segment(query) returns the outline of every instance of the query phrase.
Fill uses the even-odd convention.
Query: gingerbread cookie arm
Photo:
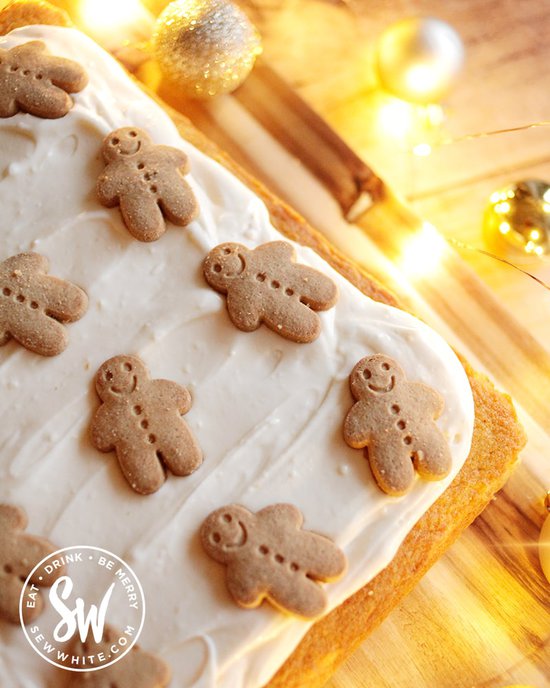
[[[4,532],[9,529],[22,530],[26,528],[27,524],[27,516],[23,509],[14,506],[9,504],[0,504],[0,532]]]
[[[175,382],[163,379],[152,380],[148,386],[148,393],[154,396],[160,403],[164,403],[172,407],[176,408],[181,415],[185,414],[191,409],[192,403],[192,399],[188,390],[184,387]]]
[[[368,404],[364,401],[360,401],[355,403],[347,415],[344,424],[344,438],[346,443],[353,448],[362,448],[366,446],[374,430],[373,425],[368,412]]]
[[[190,170],[190,166],[188,156],[181,150],[174,147],[162,145],[158,145],[156,149],[161,155],[163,161],[168,161],[183,174],[187,174]]]
[[[295,249],[289,242],[280,240],[276,241],[268,242],[259,246],[252,251],[255,260],[268,261],[268,262],[277,261],[281,266],[285,266],[294,261],[295,255]]]
[[[120,209],[125,225],[132,236],[140,241],[149,242],[154,241],[164,234],[166,228],[163,215],[158,204],[158,199],[156,195],[135,194],[125,193],[120,196]]]
[[[115,449],[115,444],[117,436],[114,419],[107,406],[101,405],[97,410],[94,415],[91,426],[91,437],[93,445],[101,452],[109,452]]]
[[[433,389],[421,383],[408,383],[408,392],[410,395],[413,402],[419,404],[421,407],[426,409],[426,413],[435,420],[440,417],[444,409],[444,400],[442,396]]]
[[[297,532],[303,524],[303,516],[299,509],[290,504],[280,503],[265,507],[255,514],[258,521],[268,532],[279,528],[288,529],[294,528]]]

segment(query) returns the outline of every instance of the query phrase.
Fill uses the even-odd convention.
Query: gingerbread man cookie
[[[227,566],[226,575],[227,588],[234,599],[241,607],[251,608],[259,606],[263,599],[267,599],[278,608],[306,618],[313,618],[324,612],[327,602],[326,593],[318,583],[337,579],[344,574],[347,564],[344,554],[331,540],[314,532],[302,530],[303,517],[298,509],[288,504],[278,504],[266,507],[255,514],[240,505],[233,504],[219,509],[208,516],[201,527],[200,536],[206,552],[215,560]]]
[[[64,58],[50,55],[47,51],[44,43],[40,41],[32,41],[7,50],[0,48],[0,118],[12,117],[21,110],[37,117],[54,119],[62,117],[67,114],[74,104],[68,93],[78,93],[87,85],[88,79],[85,71],[78,63]]]
[[[314,312],[329,309],[335,305],[338,297],[337,287],[333,281],[313,268],[295,263],[295,250],[288,242],[276,241],[264,244],[252,250],[238,243],[224,243],[214,248],[204,261],[203,271],[208,284],[216,290],[227,295],[227,307],[231,320],[239,329],[248,332],[258,329],[262,322],[275,332],[295,342],[305,343],[313,341],[319,336],[321,329],[320,317]]]
[[[198,207],[194,194],[182,176],[190,171],[187,156],[177,148],[153,144],[148,134],[139,128],[125,127],[110,133],[103,142],[102,153],[106,166],[98,181],[97,191],[100,202],[107,207],[119,206],[125,224],[132,236],[141,241],[148,242],[158,240],[166,230],[164,217],[176,225],[185,226],[198,216]]]
[[[10,257],[0,264],[0,346],[7,343],[11,337],[31,351],[44,356],[59,355],[68,345],[68,336],[62,324],[72,322],[81,318],[87,310],[88,302],[86,294],[77,286],[67,281],[48,275],[48,260],[44,257],[33,252]]]
[[[91,431],[92,441],[96,448],[103,452],[115,451],[124,477],[135,491],[145,495],[157,491],[165,481],[165,468],[179,476],[189,475],[202,464],[202,453],[193,435],[181,416],[190,410],[192,402],[189,392],[183,387],[174,382],[166,380],[151,380],[143,362],[135,356],[119,355],[105,362],[96,374],[95,381],[96,390],[102,402],[93,419]]]
[[[20,624],[19,607],[20,598],[25,580],[37,564],[46,557],[56,551],[56,547],[46,540],[23,532],[27,525],[27,518],[25,513],[21,508],[6,504],[0,504],[0,618],[14,624]],[[38,617],[43,608],[43,602],[39,592],[33,593],[29,592],[28,596],[34,606],[24,605],[23,610],[24,620],[26,624],[31,622]],[[29,584],[44,587],[50,587],[64,572],[61,566],[48,575],[41,572],[40,580],[31,577]]]
[[[137,644],[121,659],[113,664],[95,671],[85,672],[71,672],[71,678],[66,688],[165,688],[170,682],[170,670],[164,661],[154,655],[144,651]],[[83,643],[78,639],[74,646],[74,653],[78,656],[96,656],[101,653],[106,657],[110,656],[110,649],[124,634],[107,625],[104,630],[103,636],[100,642],[95,642],[92,633],[88,633],[88,639]]]
[[[358,361],[350,376],[350,388],[356,402],[347,415],[344,426],[344,440],[353,448],[367,448],[367,454],[372,472],[380,488],[386,493],[396,496],[406,493],[412,485],[416,470],[422,478],[429,480],[443,479],[451,470],[451,457],[448,445],[442,433],[434,422],[442,413],[444,406],[443,398],[436,392],[424,384],[406,381],[404,372],[397,362],[385,355],[377,354]]]

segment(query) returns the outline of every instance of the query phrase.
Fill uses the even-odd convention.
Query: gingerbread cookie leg
[[[178,186],[167,186],[163,188],[162,195],[159,199],[159,204],[167,219],[174,224],[181,226],[186,226],[198,216],[198,205],[191,189],[187,183],[182,180]]]
[[[164,483],[166,479],[166,475],[164,467],[160,459],[159,453],[154,446],[148,447],[143,447],[138,450],[135,445],[119,444],[117,448],[117,455],[121,470],[125,478],[132,488],[137,492],[144,495],[150,494],[157,491]]]
[[[49,318],[44,318],[37,314],[31,314],[25,319],[20,319],[17,323],[16,335],[13,336],[17,341],[30,351],[45,356],[54,356],[63,352],[67,346],[68,342],[68,336],[63,326],[58,322]]]
[[[157,240],[165,231],[165,224],[161,210],[158,204],[158,198],[152,190],[149,196],[142,194],[140,196],[127,194],[121,197],[120,202],[120,208],[124,223],[133,237],[141,241],[148,242]]]
[[[365,450],[371,469],[376,481],[383,491],[394,496],[404,495],[410,488],[414,480],[414,467],[410,454],[404,452],[398,442],[391,442],[382,437],[382,441],[373,441]]]
[[[203,459],[201,450],[193,435],[187,427],[181,426],[177,430],[173,435],[173,442],[162,447],[157,453],[158,456],[174,475],[183,476],[189,475],[197,469],[201,464]]]
[[[422,477],[427,480],[438,480],[447,476],[452,466],[451,458],[447,443],[443,441],[440,431],[430,432],[426,430],[422,442],[415,446],[413,453],[413,463],[415,468]]]

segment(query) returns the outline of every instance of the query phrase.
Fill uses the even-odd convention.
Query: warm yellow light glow
[[[426,222],[424,222],[419,232],[404,244],[402,254],[398,262],[398,266],[403,273],[410,278],[421,277],[430,277],[437,269],[443,256],[447,245],[445,239],[439,234],[434,226]]]
[[[534,249],[534,253],[538,256],[542,256],[544,252],[544,248],[542,246],[538,246]]]
[[[499,229],[500,233],[504,235],[509,233],[511,229],[510,224],[507,222],[503,222],[499,225]]]
[[[549,213],[550,213],[550,203],[546,202],[544,203],[543,204],[543,208],[544,212]]]
[[[529,234],[529,238],[534,241],[538,241],[540,239],[541,235],[541,234],[540,230],[536,229],[532,229]]]
[[[511,189],[509,190],[508,190],[505,197],[511,199],[515,197],[515,192]]]
[[[492,204],[496,204],[500,201],[502,201],[506,200],[507,196],[508,195],[504,192],[497,191],[490,195],[490,201]]]
[[[418,156],[422,157],[426,157],[430,155],[432,151],[430,144],[426,143],[421,143],[416,145],[413,149],[413,153]]]
[[[434,127],[438,127],[444,122],[445,118],[445,112],[442,106],[438,104],[430,104],[425,106],[426,118],[430,125]]]
[[[544,202],[545,201],[550,203],[550,189],[547,189],[543,195]]]
[[[380,109],[378,119],[380,128],[387,134],[397,138],[403,138],[409,133],[413,125],[415,112],[413,106],[401,100],[392,97],[388,102],[384,103]]]
[[[104,29],[111,31],[118,26],[123,26],[129,23],[136,14],[143,11],[143,7],[140,0],[82,0],[79,12],[81,20],[87,28],[92,32],[98,32]]]
[[[509,203],[506,201],[505,201],[498,203],[495,207],[495,211],[498,213],[505,214],[509,212],[511,207]]]
[[[432,65],[417,64],[410,67],[406,75],[406,83],[407,87],[411,92],[411,96],[420,96],[431,92],[436,89],[439,83],[439,75],[437,69]]]
[[[536,246],[533,241],[528,241],[525,246],[525,248],[526,252],[531,253],[535,251]]]

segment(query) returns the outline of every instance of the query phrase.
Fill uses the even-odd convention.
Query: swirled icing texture
[[[251,247],[279,238],[261,201],[224,169],[183,141],[166,113],[137,87],[111,57],[76,30],[39,26],[17,30],[0,41],[5,48],[33,39],[43,39],[52,53],[78,60],[90,74],[90,85],[75,97],[75,108],[62,120],[46,121],[24,114],[0,121],[1,258],[32,249],[50,258],[52,273],[81,285],[90,297],[89,313],[71,327],[68,351],[51,360],[34,355],[12,342],[0,349],[0,499],[25,506],[30,516],[30,532],[44,535],[61,547],[89,543],[115,552],[134,568],[144,587],[148,609],[140,644],[171,664],[177,686],[257,687],[265,683],[292,651],[311,624],[284,616],[266,604],[256,610],[240,610],[224,589],[224,570],[202,552],[196,532],[205,516],[222,504],[238,502],[253,510],[278,501],[291,502],[303,510],[306,527],[334,538],[349,558],[349,573],[339,582],[326,587],[332,609],[388,565],[407,533],[456,475],[469,452],[474,418],[473,401],[466,374],[450,348],[437,334],[409,314],[369,300],[308,249],[298,247],[299,260],[320,269],[337,281],[341,295],[337,307],[321,315],[323,334],[312,344],[296,346],[263,327],[251,335],[239,331],[228,321],[223,298],[205,284],[200,267],[205,254],[220,241],[239,241]],[[160,492],[145,498],[133,493],[122,478],[114,454],[101,455],[89,444],[88,427],[97,402],[92,387],[93,372],[109,357],[125,352],[141,355],[154,377],[166,377],[189,387],[195,404],[186,417],[205,453],[204,465],[187,479],[170,476]],[[450,441],[453,464],[451,475],[440,483],[417,481],[411,493],[398,499],[385,496],[376,487],[361,453],[344,445],[341,424],[352,402],[347,377],[359,358],[379,351],[399,360],[409,379],[425,382],[445,396],[445,411],[438,423]],[[189,155],[192,171],[188,178],[200,202],[201,217],[186,229],[172,227],[154,245],[134,241],[122,225],[118,211],[100,207],[93,187],[102,167],[98,151],[106,133],[127,124],[145,128],[157,143],[180,147]],[[19,628],[0,625],[0,685],[41,687],[52,669],[32,651]]]

